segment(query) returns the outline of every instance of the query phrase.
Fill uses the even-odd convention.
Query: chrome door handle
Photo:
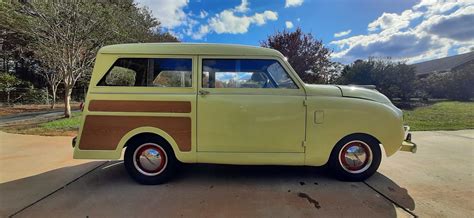
[[[210,93],[209,91],[204,90],[200,90],[198,91],[200,95],[206,95]]]

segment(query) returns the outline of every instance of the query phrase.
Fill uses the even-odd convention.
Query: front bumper
[[[411,133],[409,132],[410,128],[409,126],[404,126],[405,133],[405,137],[404,141],[403,141],[401,146],[400,151],[406,151],[414,153],[416,153],[417,149],[417,145],[413,142],[411,140]]]

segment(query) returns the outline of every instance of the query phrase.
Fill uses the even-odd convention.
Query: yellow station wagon
[[[85,103],[78,137],[73,140],[74,157],[80,159],[120,159],[125,146],[124,164],[131,177],[142,184],[157,184],[165,182],[171,177],[178,163],[204,163],[258,165],[298,165],[317,166],[328,165],[335,176],[341,180],[359,181],[370,177],[378,169],[383,154],[390,156],[399,150],[415,152],[416,146],[410,139],[409,128],[403,125],[402,111],[393,105],[389,99],[377,91],[359,87],[332,85],[312,85],[303,83],[282,54],[275,50],[257,47],[232,45],[171,43],[107,45],[98,52]]]

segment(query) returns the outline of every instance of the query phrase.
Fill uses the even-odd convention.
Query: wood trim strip
[[[188,101],[143,101],[121,100],[91,100],[89,104],[88,109],[90,111],[115,112],[150,112],[187,113],[191,113],[191,103]]]
[[[172,137],[176,142],[180,151],[191,151],[191,118],[187,117],[164,117],[142,116],[115,116],[93,115],[86,116],[80,140],[79,148],[82,150],[115,150],[117,147],[122,137],[131,130],[141,127],[153,127],[160,128]]]

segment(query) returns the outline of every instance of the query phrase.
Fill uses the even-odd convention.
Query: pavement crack
[[[408,209],[404,207],[395,201],[390,198],[386,195],[376,189],[372,186],[370,185],[365,181],[362,182],[369,187],[371,189],[376,192],[383,197],[398,207],[404,210],[404,211],[417,218],[418,216]]]
[[[441,132],[438,131],[434,133],[437,133],[450,136],[463,138],[466,139],[472,139],[470,140],[474,139],[474,138],[467,136],[458,135],[445,132]]]
[[[78,177],[67,183],[61,187],[44,196],[32,203],[24,207],[18,211],[9,216],[9,217],[13,217],[17,215],[23,211],[33,206],[43,200],[54,194],[59,191],[83,177],[94,171],[99,168],[103,166],[110,161],[104,161],[104,162],[100,164],[92,169],[84,173]]]

